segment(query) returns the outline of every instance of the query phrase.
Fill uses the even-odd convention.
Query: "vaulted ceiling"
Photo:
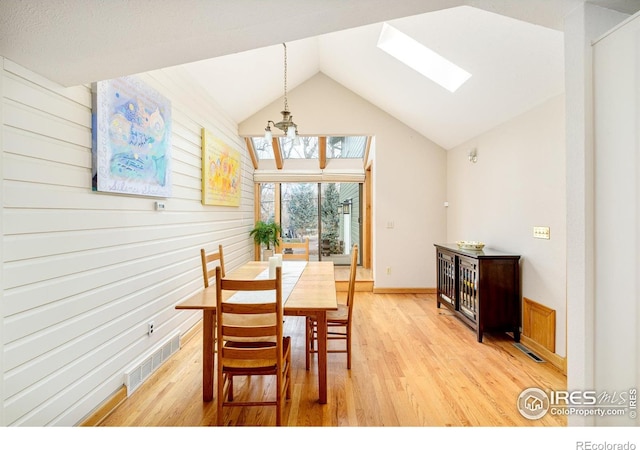
[[[564,91],[563,32],[467,6],[461,6],[388,21],[392,26],[432,49],[472,74],[471,78],[453,94],[392,57],[376,46],[383,23],[377,23],[287,43],[288,63],[288,90],[292,89],[320,71],[443,147],[451,148]],[[189,70],[236,121],[241,121],[283,95],[283,48],[281,44],[187,65]],[[289,103],[291,110],[295,115],[295,103]],[[278,108],[271,117],[280,118]]]
[[[287,42],[289,91],[320,71],[443,147],[453,147],[564,91],[563,18],[585,0],[304,0],[236,0],[157,0],[150,2],[123,0],[3,0],[0,4],[0,55],[65,86],[69,86],[183,64],[223,110],[239,123],[283,95],[283,42]],[[385,21],[470,72],[472,76],[456,93],[450,93],[375,47],[380,30]],[[589,2],[631,15],[640,9],[639,0],[596,0]]]

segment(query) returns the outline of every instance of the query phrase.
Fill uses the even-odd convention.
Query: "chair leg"
[[[281,399],[279,399],[276,404],[276,426],[281,426],[282,422],[282,408]]]
[[[348,330],[347,333],[346,339],[347,353],[347,370],[351,369],[351,334]]]
[[[224,422],[223,410],[224,394],[224,383],[218,380],[218,386],[216,399],[217,405],[217,425],[222,426]],[[224,379],[224,375],[219,373],[219,377],[223,377],[221,378]]]
[[[305,364],[306,370],[310,370],[310,365],[311,351],[313,348],[313,328],[312,319],[306,316],[305,323],[305,331],[306,335],[305,340]]]
[[[291,350],[290,350],[287,356],[286,364],[287,368],[286,375],[286,380],[285,380],[287,384],[286,393],[286,399],[290,399],[291,397]],[[290,337],[285,338],[290,340]]]
[[[228,375],[229,382],[228,393],[228,401],[233,401],[233,377],[232,375]]]
[[[283,400],[282,395],[282,383],[284,382],[283,378],[280,373],[277,378],[276,401],[276,426],[281,426],[282,418],[282,404]]]
[[[288,378],[287,382],[286,395],[286,399],[290,399],[291,397],[291,389],[292,391],[291,385],[291,381],[289,373],[287,376]],[[289,362],[289,371],[290,369],[290,360]]]

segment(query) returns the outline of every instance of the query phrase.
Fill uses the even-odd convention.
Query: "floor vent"
[[[127,396],[129,396],[156,370],[174,353],[180,348],[180,334],[177,332],[169,338],[163,343],[155,348],[138,362],[125,372],[124,376],[127,389]]]
[[[519,343],[518,343],[513,344],[513,345],[535,361],[540,363],[545,362],[544,360],[534,353],[529,349],[523,345]]]

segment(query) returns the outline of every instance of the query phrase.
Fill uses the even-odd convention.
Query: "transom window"
[[[318,137],[299,137],[292,139],[285,137],[279,137],[278,139],[282,153],[283,159],[319,159],[319,147],[318,149],[319,142]]]
[[[317,136],[300,136],[294,139],[283,137],[274,138],[272,142],[265,140],[264,137],[252,137],[251,141],[254,153],[257,161],[279,159],[276,158],[273,145],[275,141],[279,147],[282,160],[307,159],[320,159],[324,156],[328,159],[364,159],[369,141],[369,136],[330,136],[321,138]]]
[[[272,145],[270,141],[268,141],[262,137],[253,137],[251,139],[253,146],[253,150],[257,159],[260,160],[265,160],[274,159],[274,154]]]
[[[363,159],[367,145],[368,137],[364,136],[345,136],[343,137],[328,137],[326,141],[327,153],[327,158],[348,158]]]

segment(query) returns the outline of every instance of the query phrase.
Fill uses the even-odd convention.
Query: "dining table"
[[[298,316],[313,317],[317,320],[318,384],[319,403],[327,404],[327,311],[337,310],[336,288],[333,261],[287,261],[282,263],[282,298],[285,316]],[[179,310],[202,310],[203,318],[202,348],[203,376],[203,401],[213,401],[214,387],[215,327],[216,319],[216,286],[213,284],[175,306]],[[236,279],[253,279],[268,277],[270,263],[261,261],[250,261],[225,274],[225,278]],[[223,291],[223,301],[233,301],[234,292]]]

